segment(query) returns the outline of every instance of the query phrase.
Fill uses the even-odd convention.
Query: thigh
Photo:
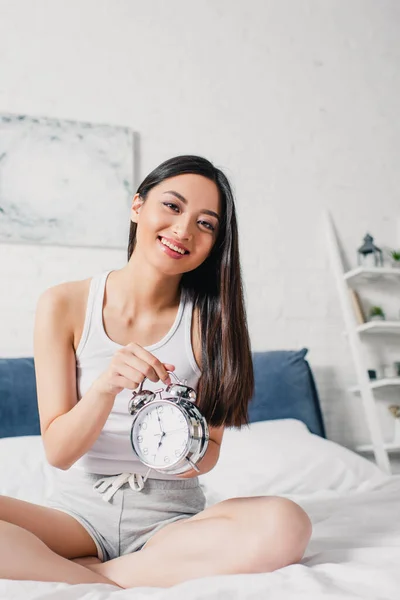
[[[239,497],[230,498],[208,507],[196,515],[190,518],[190,520],[198,520],[208,518],[223,517],[235,520],[235,524],[240,524],[246,527],[250,526],[257,530],[264,527],[265,523],[269,523],[271,518],[279,519],[282,524],[287,523],[290,527],[294,527],[297,523],[308,526],[310,521],[308,516],[304,510],[295,502],[285,497],[269,495],[261,495],[263,496]]]
[[[19,526],[31,532],[44,542],[49,548],[64,558],[73,558],[92,555],[97,556],[97,548],[92,538],[83,526],[72,516],[57,509],[34,504],[21,500],[0,495],[0,519]]]
[[[170,532],[182,527],[182,524],[210,519],[214,519],[217,517],[226,517],[233,516],[231,511],[241,505],[240,498],[235,498],[220,502],[204,509],[190,517],[183,517],[172,523],[165,524],[154,533],[143,546],[142,549],[156,545],[161,540],[163,540],[170,535]],[[237,499],[240,502],[236,502]]]
[[[183,518],[173,523],[166,525],[154,533],[144,546],[146,548],[157,543],[165,538],[175,528],[180,527],[183,523],[187,523],[219,518],[230,519],[235,521],[235,526],[241,526],[246,529],[251,528],[256,531],[264,527],[264,522],[269,520],[273,510],[275,515],[278,508],[281,512],[284,505],[286,515],[297,511],[302,513],[306,516],[303,510],[291,500],[276,496],[254,496],[252,497],[240,497],[230,498],[210,506],[199,512],[195,515],[188,518]]]

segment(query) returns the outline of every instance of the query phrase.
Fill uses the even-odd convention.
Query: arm
[[[205,454],[201,460],[196,465],[200,472],[196,472],[195,468],[177,476],[181,478],[188,478],[195,477],[208,472],[215,466],[218,461],[223,434],[224,426],[216,428],[209,427],[209,434],[210,436],[208,446]]]
[[[40,298],[37,306],[34,336],[34,349],[38,402],[41,432],[47,459],[52,466],[66,470],[91,447],[99,435],[113,406],[115,395],[109,394],[102,394],[91,388],[78,403],[76,384],[76,365],[73,344],[73,325],[74,305],[70,288],[75,284],[63,284],[46,290]]]

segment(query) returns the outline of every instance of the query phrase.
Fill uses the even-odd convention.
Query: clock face
[[[154,468],[169,467],[177,463],[187,452],[189,441],[189,427],[188,422],[181,410],[176,405],[163,402],[152,402],[141,410],[137,417],[131,434],[134,447],[140,459]]]

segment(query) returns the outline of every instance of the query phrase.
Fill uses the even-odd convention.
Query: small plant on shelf
[[[392,405],[388,407],[388,409],[395,418],[400,418],[400,406],[398,405]]]
[[[369,316],[370,320],[385,320],[385,314],[383,310],[380,306],[372,306],[369,312]]]
[[[391,250],[390,253],[392,264],[393,267],[400,268],[400,250]]]

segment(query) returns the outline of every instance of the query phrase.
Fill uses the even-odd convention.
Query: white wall
[[[398,109],[400,89],[400,4],[395,0],[286,0],[208,1],[68,0],[0,0],[0,111],[130,126],[140,134],[140,180],[162,161],[177,154],[194,153],[208,157],[230,177],[236,194],[250,331],[254,350],[308,347],[310,363],[316,375],[329,437],[346,445],[369,441],[359,403],[344,390],[354,381],[354,370],[346,341],[341,334],[343,322],[325,248],[321,219],[324,206],[331,210],[351,266],[355,266],[355,249],[368,229],[380,245],[398,245],[400,128]],[[37,296],[44,288],[62,280],[80,278],[123,264],[125,252],[10,245],[0,245],[0,356],[27,355],[32,352],[32,323]]]

